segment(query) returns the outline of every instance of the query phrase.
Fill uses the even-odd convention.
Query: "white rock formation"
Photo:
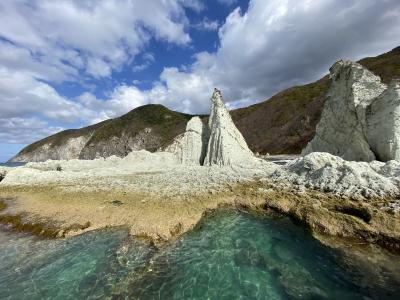
[[[26,153],[19,154],[10,160],[12,162],[36,162],[45,161],[49,159],[58,160],[62,160],[77,159],[91,136],[91,134],[86,135],[68,139],[60,145],[52,145],[49,143],[44,144],[30,152]]]
[[[284,168],[287,172],[278,176],[279,181],[286,180],[306,188],[316,189],[325,192],[330,192],[336,195],[344,197],[363,197],[367,198],[399,195],[399,185],[400,181],[398,175],[400,172],[400,163],[393,161],[385,163],[375,161],[370,163],[364,162],[347,161],[339,157],[326,153],[315,152],[290,162]]]
[[[219,90],[215,89],[211,99],[212,103],[211,113],[209,119],[210,134],[207,149],[207,153],[203,164],[207,166],[215,165],[224,166],[239,165],[243,165],[254,162],[256,159],[251,151],[248,147],[247,144],[242,135],[236,127],[233,122],[230,115],[223,102],[221,94]]]
[[[348,61],[339,61],[330,68],[332,83],[326,99],[320,121],[317,126],[315,136],[303,151],[303,155],[313,152],[327,152],[343,158],[347,160],[364,161],[371,161],[375,159],[375,155],[371,150],[366,138],[367,127],[366,123],[365,114],[366,107],[387,88],[381,81],[380,78],[359,64]]]
[[[193,117],[187,124],[185,133],[177,137],[172,144],[165,149],[165,151],[175,153],[178,159],[182,164],[189,165],[203,165],[203,163],[206,153],[208,137],[208,131],[199,117]]]
[[[387,90],[385,91],[368,106],[366,111],[367,131],[367,139],[370,146],[377,158],[382,161],[396,160],[400,160],[400,81],[392,81]]]

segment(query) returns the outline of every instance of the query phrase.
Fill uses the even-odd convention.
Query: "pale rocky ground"
[[[282,166],[253,156],[240,133],[235,127],[222,101],[220,93],[217,89],[212,97],[213,105],[209,128],[205,128],[197,117],[188,122],[186,132],[175,141],[168,151],[153,153],[145,151],[134,151],[124,158],[113,157],[85,161],[81,160],[49,161],[41,163],[29,163],[23,167],[1,169],[0,173],[6,173],[0,184],[0,192],[3,198],[12,198],[5,203],[9,206],[0,216],[0,221],[22,228],[29,228],[22,223],[46,224],[57,228],[56,236],[65,236],[108,226],[129,225],[133,235],[150,237],[155,241],[165,241],[192,228],[208,209],[214,209],[221,205],[233,205],[247,209],[272,209],[290,215],[304,223],[313,231],[337,236],[356,237],[400,250],[399,181],[400,163],[396,161],[382,162],[362,162],[348,161],[327,153],[313,153],[293,160]],[[39,235],[46,231],[41,225]]]
[[[400,171],[400,163],[393,161],[386,163],[349,162],[326,153],[316,153],[294,160],[285,166],[261,161],[257,164],[245,166],[193,166],[182,165],[173,153],[151,153],[139,150],[122,159],[115,157],[90,161],[50,161],[43,163],[30,163],[23,167],[10,169],[0,184],[0,191],[3,197],[12,198],[6,213],[10,215],[23,215],[27,222],[51,222],[61,229],[59,235],[79,234],[89,221],[89,226],[82,231],[110,226],[129,225],[133,235],[147,236],[157,241],[165,241],[192,228],[200,219],[205,211],[223,205],[236,205],[240,207],[269,208],[294,216],[319,232],[342,236],[358,236],[364,232],[370,232],[374,242],[382,232],[391,238],[399,238],[399,188],[398,175]],[[358,212],[365,212],[377,223],[360,221]],[[67,229],[77,224],[77,231]],[[341,210],[351,212],[343,215]]]

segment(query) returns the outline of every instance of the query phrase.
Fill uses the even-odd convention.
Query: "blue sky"
[[[213,87],[220,88],[230,109],[245,106],[264,100],[284,88],[313,81],[326,73],[330,65],[339,59],[353,59],[380,54],[400,45],[400,2],[396,0],[267,0],[162,0],[109,0],[105,1],[85,0],[5,0],[0,2],[0,161],[5,161],[27,144],[64,129],[81,127],[123,114],[136,107],[149,103],[160,103],[172,109],[195,114],[206,113],[209,108],[209,98]]]

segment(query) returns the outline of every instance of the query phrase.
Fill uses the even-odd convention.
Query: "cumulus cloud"
[[[272,0],[267,3],[261,0],[251,0],[248,11],[244,13],[238,8],[232,11],[218,31],[220,46],[215,53],[201,52],[195,55],[195,61],[192,65],[180,68],[174,67],[166,67],[151,89],[141,90],[134,85],[130,86],[124,85],[114,91],[109,98],[101,100],[103,109],[107,112],[103,116],[112,117],[121,112],[126,108],[151,103],[161,103],[175,110],[192,113],[204,113],[208,111],[210,94],[213,87],[221,88],[230,108],[243,107],[265,99],[284,88],[313,81],[326,74],[329,66],[339,59],[357,59],[365,56],[380,54],[400,44],[400,4],[395,0],[381,1],[349,1],[343,4],[332,0],[310,1],[298,1],[292,0],[284,1]]]
[[[55,67],[67,75],[77,75],[69,73],[80,70],[96,77],[110,76],[112,70],[118,68],[138,54],[144,45],[153,37],[172,43],[183,45],[190,42],[190,36],[185,30],[185,25],[188,21],[183,8],[179,1],[168,0],[142,1],[138,0],[82,1],[77,0],[73,1],[66,0],[56,1],[37,0],[31,1],[24,0],[20,1],[0,1],[0,35],[13,44],[31,51],[24,53],[26,59],[30,58],[31,63],[39,63],[48,67]],[[197,0],[190,5],[185,1],[180,2],[200,10]],[[52,74],[42,74],[48,76]]]
[[[137,87],[131,86],[121,85],[114,89],[114,90],[107,99],[99,99],[95,96],[88,92],[84,93],[77,98],[78,102],[84,107],[89,110],[93,112],[92,116],[88,118],[88,122],[92,124],[111,118],[119,116],[127,112],[133,108],[144,105],[150,103],[145,93],[141,92]]]
[[[49,127],[47,123],[36,118],[0,118],[0,141],[6,141],[10,144],[29,143],[33,140],[37,140],[46,136],[51,135],[63,129],[62,127],[50,126]]]
[[[183,70],[173,70],[165,69],[161,77],[166,94],[174,93],[174,86],[191,86],[194,92],[190,95],[190,105],[188,105],[186,95],[174,94],[175,103],[170,104],[175,108],[189,107],[192,112],[201,113],[206,111],[204,91],[210,92],[210,86],[220,87],[232,108],[253,103],[265,99],[274,93],[290,86],[309,82],[317,79],[328,71],[329,66],[339,59],[357,59],[365,56],[376,55],[400,45],[400,3],[395,0],[336,1],[332,0],[308,1],[286,0],[288,1],[273,0],[266,2],[262,0],[250,0],[248,12],[243,13],[238,7],[231,13],[219,30],[220,46],[215,53],[198,53],[194,64]],[[163,90],[156,86],[157,91]]]
[[[135,58],[143,52],[151,39],[156,39],[171,44],[186,46],[192,40],[187,32],[188,22],[185,12],[185,7],[199,13],[204,7],[201,1],[171,0],[156,0],[152,1],[130,0],[87,1],[73,0],[51,1],[47,0],[0,1],[0,118],[2,122],[0,142],[30,142],[62,128],[48,124],[83,125],[104,117],[124,113],[143,102],[123,100],[123,87],[117,88],[107,104],[96,107],[62,96],[52,87],[52,83],[62,83],[66,81],[74,81],[84,86],[87,78],[98,79],[108,77],[116,70],[132,62],[135,68]],[[155,60],[151,53],[144,53],[142,57],[144,63],[138,67],[144,69]],[[26,135],[25,124],[32,125],[34,120],[36,134]],[[19,124],[21,129],[19,134],[15,131]],[[6,120],[10,120],[9,126],[4,126]],[[125,96],[130,96],[128,91]]]
[[[21,1],[0,1],[0,66],[0,120],[14,120],[14,124],[27,120],[42,121],[36,125],[54,129],[47,121],[53,121],[91,123],[123,114],[138,106],[150,103],[161,103],[175,110],[193,113],[205,113],[208,109],[212,88],[217,87],[221,88],[230,109],[263,100],[287,87],[312,81],[326,73],[330,65],[340,58],[355,59],[384,52],[400,45],[400,3],[396,0],[351,0],[347,1],[327,0],[269,0],[250,0],[247,12],[235,8],[221,25],[204,17],[201,25],[203,30],[217,30],[219,40],[216,52],[200,52],[195,54],[191,65],[166,67],[149,89],[138,88],[139,80],[135,79],[135,84],[118,86],[101,100],[88,91],[75,99],[69,99],[59,94],[49,83],[82,80],[87,77],[96,78],[111,77],[114,71],[133,62],[133,71],[138,72],[147,68],[157,57],[151,54],[146,56],[148,43],[153,38],[177,45],[188,46],[192,40],[185,28],[196,26],[190,23],[185,14],[185,8],[191,8],[196,14],[204,10],[203,1],[169,0],[142,1],[138,0],[82,1],[19,0]],[[19,142],[3,135],[12,128],[3,126],[1,138]],[[236,1],[228,0],[217,0],[222,3],[235,5]],[[21,134],[21,140],[25,140],[25,135]]]
[[[80,118],[85,118],[90,116],[92,113],[80,105],[59,95],[56,90],[47,84],[37,80],[28,74],[21,72],[12,72],[4,68],[0,67],[0,104],[1,102],[0,118],[15,118],[31,117],[35,115],[50,119],[54,119],[65,122],[73,122]]]

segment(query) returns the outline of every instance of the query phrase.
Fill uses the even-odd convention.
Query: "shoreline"
[[[0,223],[11,226],[13,230],[29,232],[47,238],[64,238],[103,228],[122,226],[128,226],[130,235],[145,239],[158,246],[163,245],[189,231],[207,214],[215,211],[222,207],[230,207],[245,211],[265,213],[270,210],[289,217],[307,228],[314,237],[322,236],[354,239],[371,244],[376,244],[395,253],[400,254],[400,216],[381,210],[382,203],[391,202],[391,198],[379,198],[366,201],[342,198],[334,195],[313,190],[299,192],[289,188],[285,190],[265,181],[255,180],[224,186],[219,193],[214,192],[191,195],[187,193],[180,197],[157,196],[140,192],[100,191],[95,192],[91,191],[86,192],[69,190],[56,185],[40,186],[23,186],[1,187],[2,196],[0,202]]]

